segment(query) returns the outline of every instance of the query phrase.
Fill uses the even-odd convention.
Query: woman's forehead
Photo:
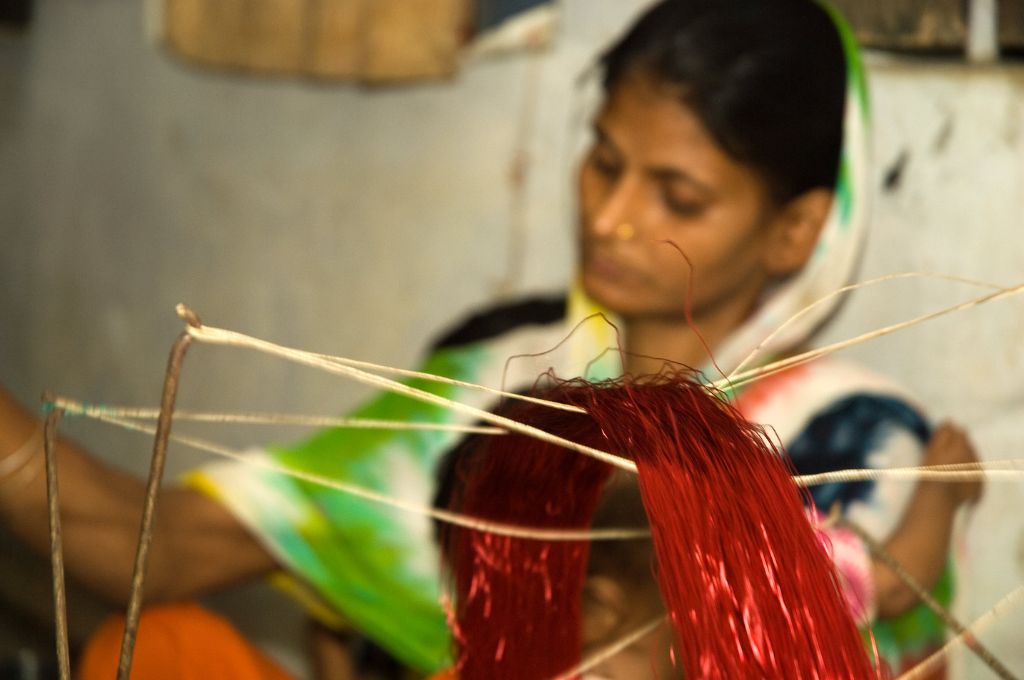
[[[674,173],[682,179],[690,178],[696,183],[714,190],[738,184],[761,183],[760,175],[748,166],[734,159],[720,147],[696,114],[685,102],[680,88],[664,86],[650,77],[634,76],[622,80],[609,91],[594,120],[595,133],[599,141],[609,144],[630,162],[661,179],[670,179]]]
[[[678,90],[673,91],[661,86],[649,77],[635,76],[623,80],[607,93],[595,121],[603,130],[638,141],[654,141],[666,146],[678,143],[697,146],[716,146],[711,136],[692,109],[682,99]]]

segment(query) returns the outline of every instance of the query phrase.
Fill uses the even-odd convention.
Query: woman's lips
[[[631,270],[628,267],[624,266],[614,258],[603,254],[596,254],[590,253],[585,259],[584,271],[586,275],[595,276],[602,279],[619,282],[629,279]]]

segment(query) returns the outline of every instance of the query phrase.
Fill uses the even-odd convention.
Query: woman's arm
[[[72,578],[114,603],[123,604],[128,598],[145,489],[143,481],[104,464],[67,439],[58,440],[60,503],[66,568]],[[173,487],[162,491],[158,500],[144,591],[148,602],[192,597],[256,577],[275,569],[275,560],[230,512],[220,504],[194,490]],[[0,520],[36,551],[45,554],[50,549],[45,478],[37,462],[21,468],[26,478],[4,475],[0,482]],[[0,469],[4,469],[3,461],[38,436],[40,423],[0,386]],[[31,456],[43,456],[38,442]]]
[[[977,481],[948,483],[923,481],[918,484],[897,527],[884,543],[883,548],[913,576],[927,591],[938,582],[946,565],[956,510],[963,504],[976,502],[982,494],[982,483]],[[875,559],[872,566],[877,612],[880,618],[896,617],[918,603],[917,595],[887,565]],[[928,444],[922,465],[939,465],[977,462],[977,457],[964,432],[953,424],[945,423],[936,430]]]

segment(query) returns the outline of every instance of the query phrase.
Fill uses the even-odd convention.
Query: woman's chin
[[[628,316],[635,312],[635,302],[621,286],[613,284],[602,278],[584,273],[582,280],[583,289],[589,298],[605,309],[620,316]]]

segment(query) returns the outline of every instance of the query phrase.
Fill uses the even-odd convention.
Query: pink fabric
[[[874,585],[871,573],[871,562],[867,548],[859,537],[849,529],[833,526],[826,526],[826,517],[815,508],[809,508],[807,512],[810,520],[820,540],[829,554],[839,574],[845,600],[850,611],[855,620],[866,623],[874,618],[876,607]]]

